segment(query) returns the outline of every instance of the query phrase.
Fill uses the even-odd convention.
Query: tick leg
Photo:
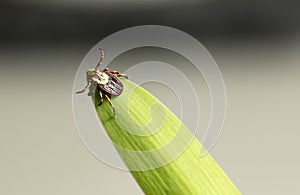
[[[115,74],[121,74],[117,71],[110,71],[110,73]]]
[[[106,68],[101,71],[105,72],[108,72],[109,70],[110,69],[106,67]]]
[[[112,103],[110,98],[109,98],[107,94],[105,94],[106,99],[108,100],[110,105],[112,108],[114,116],[115,116],[115,109],[113,103]]]
[[[99,62],[97,64],[95,68],[96,69],[102,64],[104,56],[104,53],[102,48],[99,48],[100,56]]]
[[[118,77],[123,77],[127,79],[128,79],[128,76],[125,74],[119,74],[121,73],[115,75]]]
[[[101,91],[99,89],[100,101],[98,105],[98,106],[102,105],[103,101],[103,95]]]
[[[111,73],[118,77],[126,77],[124,78],[128,79],[128,76],[126,74],[122,74],[117,71],[110,71],[110,73]]]
[[[88,84],[84,87],[85,88],[81,90],[76,92],[76,94],[82,93],[86,91],[89,86],[91,85],[91,81],[90,80],[86,83]]]

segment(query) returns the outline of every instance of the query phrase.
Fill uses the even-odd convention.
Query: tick
[[[96,69],[91,69],[87,70],[86,74],[87,84],[82,90],[76,92],[76,94],[79,94],[84,92],[88,89],[89,89],[88,96],[94,95],[97,88],[100,96],[100,101],[98,105],[99,107],[103,103],[104,97],[107,99],[112,109],[114,115],[115,117],[115,109],[113,104],[111,100],[111,96],[118,96],[122,93],[123,89],[123,85],[119,78],[117,77],[124,77],[128,79],[128,76],[124,74],[121,74],[117,71],[109,71],[108,67],[102,70],[98,70],[98,67],[102,64],[104,56],[104,51],[100,48],[99,47],[100,55],[100,59],[95,68]]]

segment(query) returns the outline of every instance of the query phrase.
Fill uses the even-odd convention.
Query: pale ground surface
[[[74,195],[91,194],[143,194],[128,172],[120,171],[104,165],[88,152],[80,140],[73,120],[71,99],[73,80],[78,66],[90,46],[44,47],[29,48],[25,47],[1,49],[0,60],[1,65],[0,78],[1,97],[0,150],[1,157],[0,176],[0,194],[15,195],[21,194],[28,195],[35,195],[42,194],[47,195],[70,194]],[[220,66],[224,79],[227,91],[228,102],[226,119],[223,132],[211,154],[234,182],[243,194],[249,195],[254,194],[259,195],[270,194],[275,195],[299,193],[300,172],[298,167],[300,163],[300,124],[299,120],[300,110],[300,56],[299,40],[294,40],[262,43],[207,42],[206,46]]]

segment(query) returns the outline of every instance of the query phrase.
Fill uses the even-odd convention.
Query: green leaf
[[[216,194],[233,195],[240,194],[238,190],[209,154],[200,157],[200,150],[202,146],[199,142],[172,112],[167,108],[157,99],[148,92],[127,79],[120,78],[124,86],[124,91],[120,96],[112,97],[112,101],[115,107],[116,113],[115,117],[107,100],[102,105],[98,107],[99,97],[97,94],[94,100],[97,113],[106,131],[117,150],[133,176],[145,194],[153,195],[172,194],[182,194],[187,195],[191,194],[212,195]]]

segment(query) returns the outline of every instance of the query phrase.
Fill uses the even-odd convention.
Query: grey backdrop
[[[237,186],[243,194],[298,194],[300,190],[299,184],[300,176],[299,166],[300,162],[300,124],[299,120],[300,108],[300,65],[300,55],[299,17],[295,11],[299,4],[287,1],[251,1],[246,3],[214,1],[179,3],[169,3],[137,4],[130,0],[128,4],[108,3],[84,3],[80,1],[65,1],[61,4],[57,1],[50,3],[34,1],[24,1],[1,2],[0,86],[1,90],[0,156],[0,194],[16,195],[21,194],[70,194],[74,195],[89,194],[143,194],[128,172],[117,170],[103,164],[90,154],[81,142],[74,124],[71,103],[73,80],[80,62],[91,47],[104,37],[123,28],[141,24],[154,24],[169,25],[184,31],[196,37],[208,49],[215,59],[223,75],[226,87],[228,101],[226,118],[223,131],[211,154]],[[177,102],[176,98],[167,91],[158,95],[166,102]],[[155,93],[156,86],[146,86]]]

